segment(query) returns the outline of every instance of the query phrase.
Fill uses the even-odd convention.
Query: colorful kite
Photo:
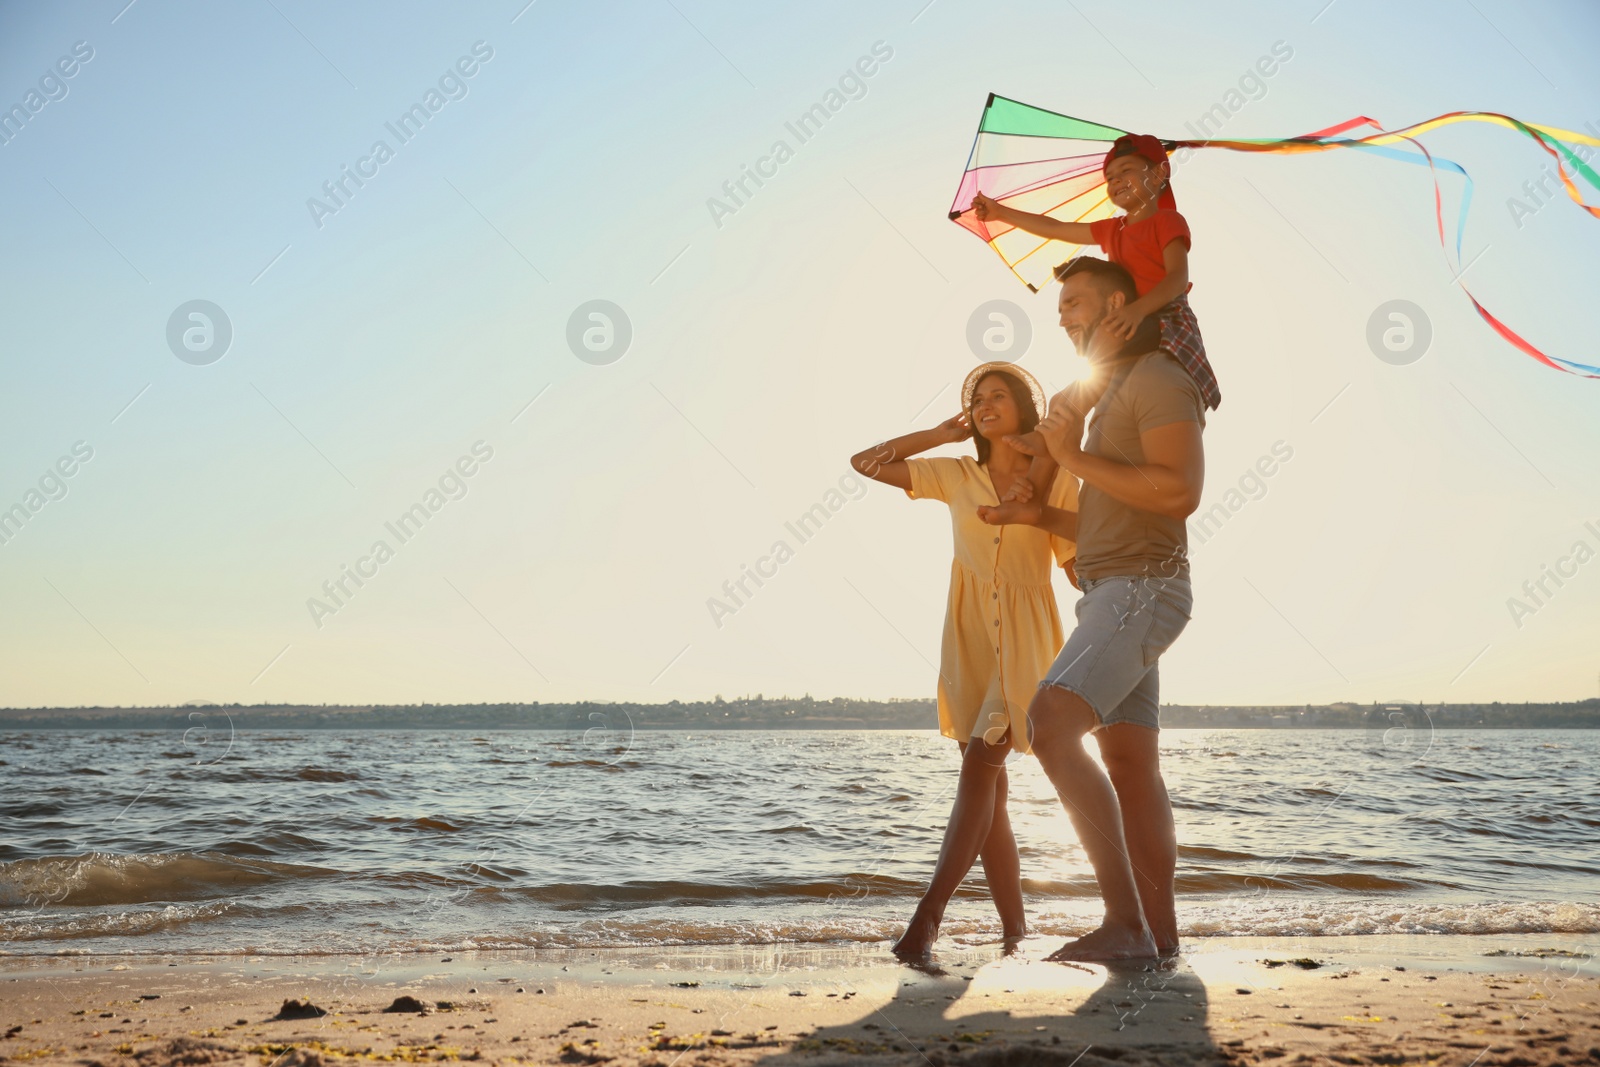
[[[1055,113],[990,94],[949,217],[987,242],[1018,278],[1034,292],[1053,278],[1053,267],[1084,252],[1084,247],[1041,237],[1002,223],[978,220],[971,206],[978,192],[1013,208],[1066,221],[1092,222],[1118,213],[1108,196],[1102,164],[1110,143],[1127,131]],[[1530,138],[1554,159],[1559,177],[1572,201],[1599,219],[1600,207],[1584,201],[1572,173],[1600,192],[1600,175],[1572,150],[1575,144],[1600,148],[1600,139],[1568,130],[1522,122],[1509,116],[1484,112],[1452,112],[1399,130],[1385,131],[1375,120],[1362,116],[1323,130],[1285,139],[1200,139],[1162,140],[1167,150],[1217,148],[1246,152],[1300,153],[1347,147],[1431,168],[1434,185],[1436,222],[1447,265],[1451,257],[1445,231],[1438,170],[1461,174],[1465,184],[1455,230],[1453,275],[1479,315],[1505,340],[1548,367],[1588,377],[1600,377],[1600,367],[1546,355],[1485,309],[1460,280],[1461,247],[1473,181],[1461,165],[1430,153],[1415,137],[1436,128],[1466,120],[1506,126]],[[1366,125],[1380,132],[1363,136],[1344,136]]]

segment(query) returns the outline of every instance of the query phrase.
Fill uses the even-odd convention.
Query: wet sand
[[[216,1064],[289,1067],[362,1061],[693,1065],[872,1063],[988,1067],[1010,1064],[1070,1065],[1412,1063],[1449,1066],[1600,1064],[1600,976],[1589,935],[1214,938],[1192,941],[1176,965],[1070,965],[1042,961],[1060,939],[1032,939],[1007,958],[994,946],[944,948],[940,973],[924,973],[894,962],[883,947],[736,946],[387,957],[0,957],[0,1057],[6,1062],[121,1067]],[[401,997],[427,1012],[385,1010]],[[287,1000],[313,1006],[277,1016]]]

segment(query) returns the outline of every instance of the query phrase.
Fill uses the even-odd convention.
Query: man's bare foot
[[[1157,915],[1153,921],[1149,913],[1145,915],[1146,924],[1156,945],[1157,953],[1160,957],[1172,957],[1180,954],[1180,939],[1175,916],[1169,911],[1164,915]]]
[[[938,936],[938,922],[928,920],[919,915],[914,915],[901,937],[891,948],[891,952],[899,958],[910,961],[926,959],[931,952],[932,947]]]
[[[1016,931],[1002,932],[1002,955],[1011,956],[1018,951],[1022,941],[1028,936],[1028,931],[1024,928]]]
[[[1137,928],[1104,925],[1044,957],[1050,961],[1099,961],[1153,957],[1157,955],[1156,946],[1147,929],[1142,925]]]

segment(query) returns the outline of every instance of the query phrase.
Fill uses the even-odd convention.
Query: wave
[[[919,882],[877,874],[852,874],[833,878],[812,880],[772,879],[757,881],[701,882],[657,880],[639,880],[613,884],[563,883],[512,888],[504,891],[528,900],[559,905],[632,904],[669,905],[786,899],[818,900],[919,895],[925,886]],[[969,887],[960,894],[986,896],[986,892]]]
[[[172,904],[141,911],[111,911],[103,913],[81,913],[64,917],[48,916],[35,912],[0,916],[0,940],[7,942],[70,942],[113,938],[120,946],[118,953],[129,952],[137,942],[127,940],[178,930],[184,927],[196,927],[196,945],[203,943],[206,922],[232,919],[242,912],[250,912],[230,900],[218,900],[194,904]],[[60,948],[57,953],[70,953],[79,950]],[[196,952],[207,952],[206,948],[197,948]]]
[[[371,817],[370,821],[376,824],[389,824],[393,830],[402,832],[411,831],[430,831],[448,833],[460,831],[463,827],[443,819],[427,816],[411,817],[382,815]]]
[[[555,768],[584,767],[597,769],[610,772],[617,772],[626,769],[637,769],[643,765],[637,760],[608,761],[590,758],[574,760],[551,760],[545,762],[545,766]]]
[[[502,863],[470,862],[444,870],[396,869],[360,871],[282,862],[266,858],[278,849],[301,854],[321,846],[312,839],[274,834],[255,842],[240,842],[227,852],[120,854],[98,852],[0,862],[0,909],[49,906],[88,907],[205,900],[307,879],[352,881],[390,895],[419,890],[460,888],[480,892],[486,904],[496,899],[541,903],[566,911],[621,905],[656,906],[821,901],[916,899],[926,887],[922,880],[856,871],[819,878],[678,879],[507,885],[529,873]],[[1372,895],[1461,888],[1444,883],[1344,869],[1263,873],[1190,869],[1179,874],[1176,885],[1179,895],[1231,895],[1263,898],[1269,895],[1331,893]],[[1089,899],[1098,896],[1095,880],[1087,875],[1064,879],[1023,879],[1024,890],[1034,899]],[[448,833],[460,828],[441,819],[386,817],[396,831]],[[811,827],[783,826],[766,832],[786,837],[817,834]],[[988,891],[976,880],[957,892],[962,898],[985,898]]]
[[[523,927],[495,929],[482,922],[471,935],[455,932],[424,936],[319,931],[313,940],[292,924],[231,935],[226,944],[205,936],[203,927],[190,934],[188,945],[161,944],[161,954],[189,955],[333,956],[586,948],[638,948],[696,946],[866,944],[893,941],[904,929],[904,917],[837,910],[823,913],[789,913],[739,918],[622,915],[567,923],[531,923]],[[1372,902],[1347,902],[1179,907],[1180,935],[1187,940],[1234,937],[1335,937],[1401,935],[1590,935],[1600,932],[1600,905],[1565,902],[1488,902],[1452,905],[1412,905],[1399,909]],[[59,946],[0,955],[125,955],[134,950],[128,937],[218,920],[234,929],[257,913],[224,900],[197,905],[174,905],[144,913],[75,918],[63,923],[0,923],[0,931],[13,943],[69,942]],[[1086,933],[1099,922],[1098,909],[1084,909],[1080,914],[1044,913],[1029,917],[1034,937],[1067,939]],[[940,932],[959,945],[997,943],[1001,931],[993,918],[948,915]],[[94,937],[110,938],[115,947],[102,950],[91,942]]]
[[[54,905],[81,907],[201,900],[237,893],[239,889],[294,878],[332,876],[338,872],[316,867],[208,853],[166,853],[119,855],[95,852],[74,856],[31,858],[0,863],[0,908],[37,908]]]
[[[1255,900],[1248,907],[1179,909],[1183,936],[1333,936],[1404,934],[1454,934],[1477,935],[1529,933],[1588,934],[1600,932],[1600,905],[1583,902],[1488,902],[1453,904],[1400,904],[1372,901],[1305,902]]]
[[[503,892],[525,899],[559,906],[582,907],[624,904],[669,905],[815,899],[918,898],[926,887],[922,881],[875,874],[858,873],[821,879],[765,879],[758,881],[707,882],[664,880],[638,880],[612,884],[564,883],[506,888]],[[1459,887],[1438,882],[1390,877],[1355,871],[1337,871],[1322,873],[1263,874],[1214,872],[1181,872],[1175,882],[1178,894],[1229,894],[1255,896],[1267,893],[1304,893],[1331,892],[1365,894],[1399,893],[1421,889],[1454,889]],[[1023,890],[1033,899],[1085,899],[1098,897],[1098,886],[1090,874],[1066,880],[1023,879]],[[957,892],[960,897],[987,898],[987,890],[980,884],[969,883]]]

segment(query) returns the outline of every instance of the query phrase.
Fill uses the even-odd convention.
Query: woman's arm
[[[857,453],[851,458],[851,467],[867,477],[909,491],[912,485],[908,466],[905,459],[943,444],[961,442],[972,435],[967,414],[961,413],[930,429],[918,431],[895,438]]]
[[[974,196],[973,207],[977,218],[981,221],[995,221],[1002,222],[1036,235],[1080,245],[1095,244],[1089,224],[1058,220],[1046,215],[1030,213],[1008,207],[980,193]]]

